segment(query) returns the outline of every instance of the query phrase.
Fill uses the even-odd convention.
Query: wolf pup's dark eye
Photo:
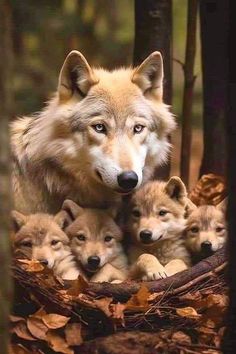
[[[139,217],[141,216],[141,212],[137,209],[134,209],[132,212],[132,214],[133,216],[138,218]]]
[[[85,241],[86,237],[84,236],[86,235],[81,234],[77,235],[77,239],[80,241]]]
[[[26,247],[32,247],[32,245],[31,241],[22,241],[21,244],[21,246]]]
[[[98,133],[100,133],[105,134],[106,132],[106,128],[104,124],[94,124],[96,125],[92,125],[93,129]]]
[[[199,232],[199,228],[197,227],[193,227],[189,230],[193,233],[198,233]]]
[[[110,242],[113,238],[114,237],[107,235],[109,236],[105,236],[104,241],[106,242]]]
[[[136,124],[133,129],[134,133],[137,134],[141,133],[143,131],[144,127],[144,126],[140,124]]]
[[[59,240],[52,240],[51,243],[52,247],[53,246],[59,243]]]
[[[222,232],[224,229],[224,227],[217,227],[216,230],[217,233]]]
[[[164,210],[160,210],[159,213],[160,216],[165,216],[168,212],[169,211]]]

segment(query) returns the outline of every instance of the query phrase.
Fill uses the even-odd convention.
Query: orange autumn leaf
[[[131,297],[126,304],[126,308],[127,310],[136,311],[136,310],[141,311],[146,311],[150,306],[149,302],[148,301],[151,294],[145,285],[142,284],[139,289],[138,292]]]
[[[201,315],[197,313],[197,312],[194,308],[190,307],[186,307],[184,308],[177,308],[176,311],[177,314],[182,317],[193,318],[197,318],[201,316]]]
[[[42,320],[45,325],[49,328],[51,329],[55,329],[60,328],[65,326],[70,319],[70,317],[68,317],[57,314],[51,313],[53,314],[47,314],[42,317]]]
[[[93,301],[97,308],[104,312],[108,318],[109,317],[112,315],[110,308],[110,305],[112,301],[112,298],[108,297],[104,297],[106,298],[97,299],[93,299],[95,300]]]
[[[39,262],[34,260],[21,259],[23,260],[17,260],[22,263],[23,263],[23,267],[24,269],[25,270],[29,272],[40,272],[44,270],[44,266]]]
[[[12,328],[11,332],[16,334],[18,337],[26,340],[35,341],[36,339],[37,338],[33,337],[27,327],[25,322],[21,321],[19,322],[17,322],[13,329]]]
[[[54,330],[49,330],[47,334],[46,339],[49,345],[55,352],[59,352],[65,354],[74,354],[74,350],[70,349],[68,344],[63,337],[59,336]]]
[[[67,291],[67,295],[73,296],[77,296],[81,293],[86,289],[89,287],[88,283],[80,274],[79,277],[75,280],[68,280],[67,283],[71,285],[69,289]]]
[[[33,336],[39,339],[44,340],[46,339],[46,334],[48,330],[47,326],[41,321],[43,320],[30,316],[27,320],[27,326],[29,330]]]

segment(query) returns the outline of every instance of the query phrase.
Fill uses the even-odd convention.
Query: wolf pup
[[[14,231],[13,240],[13,246],[21,251],[30,258],[38,261],[45,265],[49,268],[53,270],[54,274],[66,280],[72,280],[77,278],[81,272],[71,252],[69,244],[69,239],[63,230],[66,224],[68,216],[66,212],[60,212],[54,217],[47,214],[34,214],[27,216],[22,214],[17,211],[12,211],[12,215]]]
[[[198,207],[191,203],[190,209],[189,209],[185,233],[186,246],[191,253],[194,264],[202,259],[207,257],[211,255],[219,249],[224,245],[227,239],[227,225],[225,217],[226,199],[225,199],[216,206],[210,205],[203,205]]]
[[[123,251],[121,243],[122,237],[122,233],[109,211],[106,210],[82,208],[71,200],[66,200],[63,204],[62,209],[66,210],[74,221],[68,226],[65,230],[71,241],[71,249],[88,277],[93,282],[121,282],[125,280],[127,276],[127,259]]]
[[[83,55],[77,51],[72,51],[67,57],[60,72],[57,92],[49,102],[45,109],[35,115],[18,119],[11,125],[11,143],[14,166],[13,167],[12,184],[14,195],[15,208],[19,211],[27,213],[46,212],[54,214],[59,211],[64,199],[72,199],[85,207],[105,207],[120,203],[122,195],[131,192],[149,179],[155,168],[166,161],[170,146],[168,136],[175,127],[175,121],[167,106],[163,102],[163,64],[161,54],[157,52],[152,53],[138,68],[123,68],[111,71],[100,69],[91,68]]]
[[[126,227],[131,239],[131,244],[128,251],[128,254],[131,265],[131,271],[130,276],[135,279],[152,280],[166,277],[176,273],[185,269],[190,265],[190,256],[185,246],[182,237],[182,233],[185,227],[185,209],[187,201],[187,193],[184,185],[180,178],[176,177],[171,177],[168,182],[154,181],[148,183],[133,195],[129,206],[128,219]]]

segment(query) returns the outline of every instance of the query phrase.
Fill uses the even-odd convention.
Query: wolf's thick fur
[[[46,265],[53,270],[54,274],[64,279],[71,280],[78,278],[81,273],[69,246],[69,239],[62,229],[68,216],[65,212],[59,212],[56,216],[40,213],[34,214],[27,216],[16,211],[12,211],[12,215],[14,226],[13,243],[14,247],[21,250],[25,255]]]
[[[110,210],[83,208],[79,206],[71,200],[66,200],[63,204],[63,209],[67,211],[69,215],[74,221],[66,228],[66,232],[70,239],[71,249],[83,269],[90,280],[94,282],[119,282],[124,281],[127,277],[127,258],[124,252],[121,244],[122,238],[122,231],[115,222]],[[94,266],[91,265],[89,260],[94,257],[100,262]]]
[[[14,195],[15,209],[26,213],[45,212],[54,213],[60,210],[63,201],[68,198],[78,202],[83,206],[94,207],[103,207],[121,199],[120,195],[124,192],[118,185],[118,175],[126,171],[134,171],[137,177],[136,188],[149,179],[153,172],[155,167],[165,162],[170,147],[167,136],[176,126],[172,115],[162,100],[163,76],[163,69],[162,58],[159,52],[153,52],[137,69],[123,68],[111,72],[101,69],[92,69],[82,54],[73,50],[67,57],[62,68],[59,79],[58,90],[44,110],[32,116],[20,118],[13,123],[11,128],[12,150],[14,164],[12,180]]]
[[[191,203],[188,213],[189,213],[187,220],[185,232],[185,236],[186,246],[190,252],[193,259],[193,263],[195,263],[206,257],[211,255],[219,249],[226,243],[227,237],[227,224],[225,216],[226,203],[226,199],[220,203],[216,206],[210,205],[203,205],[198,207]]]
[[[127,230],[131,237],[131,245],[128,251],[129,258],[131,265],[131,277],[146,280],[152,280],[165,277],[176,273],[187,268],[190,264],[190,256],[184,244],[182,233],[185,227],[185,208],[188,200],[186,189],[182,181],[177,177],[173,177],[167,182],[156,181],[148,183],[133,195],[129,206],[129,212],[127,224]]]

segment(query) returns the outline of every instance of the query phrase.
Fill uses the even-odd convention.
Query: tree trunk
[[[225,175],[226,169],[226,157],[225,125],[226,103],[226,78],[227,56],[227,24],[228,18],[227,5],[227,1],[217,0],[200,0],[200,7],[201,40],[202,50],[202,62],[203,84],[203,95],[204,105],[203,109],[204,145],[204,152],[200,172],[200,176],[207,173],[214,173],[220,175]]]
[[[195,80],[194,71],[194,65],[196,49],[196,30],[197,22],[198,0],[188,0],[187,30],[186,43],[185,63],[183,67],[184,71],[184,80],[185,78],[184,87],[183,103],[182,120],[182,131],[181,154],[181,162],[180,171],[181,177],[188,188],[189,183],[190,165],[191,148],[192,136],[192,121],[191,117],[192,115],[193,93],[194,84]]]
[[[150,53],[157,50],[161,52],[163,56],[164,64],[165,81],[164,82],[164,102],[170,105],[172,101],[172,0],[135,0],[135,32],[134,53],[133,62],[135,66],[139,65]],[[170,160],[167,165],[161,168],[156,168],[155,177],[162,178],[168,178],[170,171]]]
[[[0,292],[0,332],[1,354],[8,354],[8,331],[8,319],[12,296],[12,287],[10,273],[10,234],[9,236],[10,219],[9,215],[11,206],[10,199],[10,154],[9,143],[8,124],[10,117],[10,113],[12,110],[11,79],[12,75],[12,47],[11,24],[11,9],[8,0],[0,0],[0,12],[1,16],[0,23],[0,41],[1,45],[0,66],[0,122],[0,277],[1,281]]]

